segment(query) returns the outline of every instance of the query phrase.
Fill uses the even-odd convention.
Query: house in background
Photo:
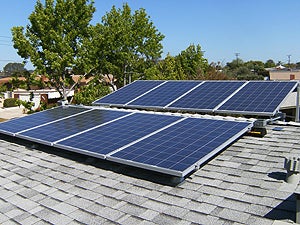
[[[35,103],[34,104],[33,109],[37,109],[40,105],[41,102],[44,102],[48,104],[55,104],[61,98],[60,94],[57,90],[53,89],[47,89],[31,90],[17,89],[12,92],[12,97],[23,101],[30,101],[31,95],[33,94],[33,98],[31,101]],[[74,97],[74,90],[71,90],[68,95],[68,98],[71,98],[73,95]]]
[[[269,71],[270,80],[286,81],[291,80],[300,80],[300,70],[289,69],[283,66],[279,65],[278,67],[266,69]],[[297,103],[296,99],[297,97],[297,91],[293,91],[287,98],[283,103],[281,106],[280,111],[286,114],[286,117],[287,121],[294,121],[295,119]]]
[[[275,67],[277,68],[272,68],[268,69],[270,76],[270,80],[300,80],[300,70],[294,70],[288,69],[284,67]]]

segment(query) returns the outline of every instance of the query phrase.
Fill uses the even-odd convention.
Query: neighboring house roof
[[[0,84],[3,84],[8,83],[14,78],[12,77],[6,77],[4,78],[0,78]],[[25,81],[27,79],[23,77],[19,77],[17,78],[21,81]]]
[[[72,78],[75,83],[79,83],[83,85],[87,84],[94,78],[92,77],[86,78],[82,75],[72,75]]]
[[[42,146],[38,147],[22,140],[13,142],[11,137],[1,136],[0,143],[1,166],[0,175],[0,224],[16,222],[23,224],[43,223],[47,222],[53,224],[102,224],[106,223],[127,224],[256,224],[273,224],[274,220],[295,220],[295,199],[293,195],[296,185],[285,183],[284,157],[300,153],[300,127],[283,125],[282,130],[274,129],[280,125],[267,125],[268,133],[264,138],[253,137],[245,135],[177,186],[164,185],[164,177],[154,173],[122,165],[106,162],[102,160],[65,151]]]

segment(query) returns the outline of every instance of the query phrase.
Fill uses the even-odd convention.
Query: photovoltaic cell
[[[61,148],[72,150],[79,152],[89,152],[96,155],[103,155],[107,154],[136,140],[176,121],[181,117],[160,115],[156,114],[135,113],[135,114],[129,116],[106,125],[100,127],[65,140],[61,141],[54,145]]]
[[[17,136],[25,138],[38,141],[47,144],[51,144],[56,141],[84,131],[97,126],[108,122],[118,118],[129,114],[128,112],[107,110],[102,110],[94,109],[94,110],[75,116],[71,117],[43,126],[23,132],[22,132]]]
[[[220,120],[216,120],[193,118],[188,118],[164,130],[126,148],[107,157],[107,159],[127,164],[164,172],[174,175],[184,176],[193,170],[195,166],[201,164],[244,133],[250,127],[250,123],[244,122],[237,122]]]
[[[258,114],[274,115],[277,110],[282,102],[292,90],[296,87],[297,83],[295,82],[272,82],[254,81],[248,83],[240,90],[220,107],[215,112],[230,112],[251,114],[254,115]]]
[[[139,96],[152,89],[165,81],[136,81],[132,83],[102,98],[98,100],[93,103],[95,105],[123,105]]]
[[[187,82],[177,81],[167,81],[169,82],[165,83],[154,90],[148,93],[132,102],[131,102],[127,105],[132,106],[136,106],[157,107],[163,107],[175,100],[175,99],[179,97],[193,88],[197,85],[201,83],[201,81],[191,81]]]
[[[207,111],[211,111],[217,106],[245,83],[246,82],[237,82],[217,81],[207,81],[180,99],[169,106],[168,108],[181,109],[193,109]]]
[[[0,132],[13,135],[12,134],[37,126],[51,122],[59,119],[79,113],[89,110],[90,109],[75,107],[56,107],[58,108],[54,108],[27,116],[20,118],[11,120],[1,123],[0,124]]]

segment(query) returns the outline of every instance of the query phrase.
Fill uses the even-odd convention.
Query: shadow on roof
[[[296,198],[294,194],[291,194],[290,196],[278,205],[275,207],[268,213],[263,217],[274,220],[290,220],[295,221],[296,217]]]
[[[268,177],[278,180],[283,180],[284,181],[286,177],[286,173],[282,172],[272,172],[268,174]]]

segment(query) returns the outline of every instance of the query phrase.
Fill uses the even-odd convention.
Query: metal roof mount
[[[300,180],[300,158],[298,157],[292,156],[294,157],[285,157],[284,163],[284,167],[287,171],[286,178],[286,182],[292,184],[298,184]]]
[[[268,122],[268,120],[266,119],[256,119],[258,120],[254,121],[252,129],[247,133],[254,136],[263,137],[267,134],[266,126]]]

